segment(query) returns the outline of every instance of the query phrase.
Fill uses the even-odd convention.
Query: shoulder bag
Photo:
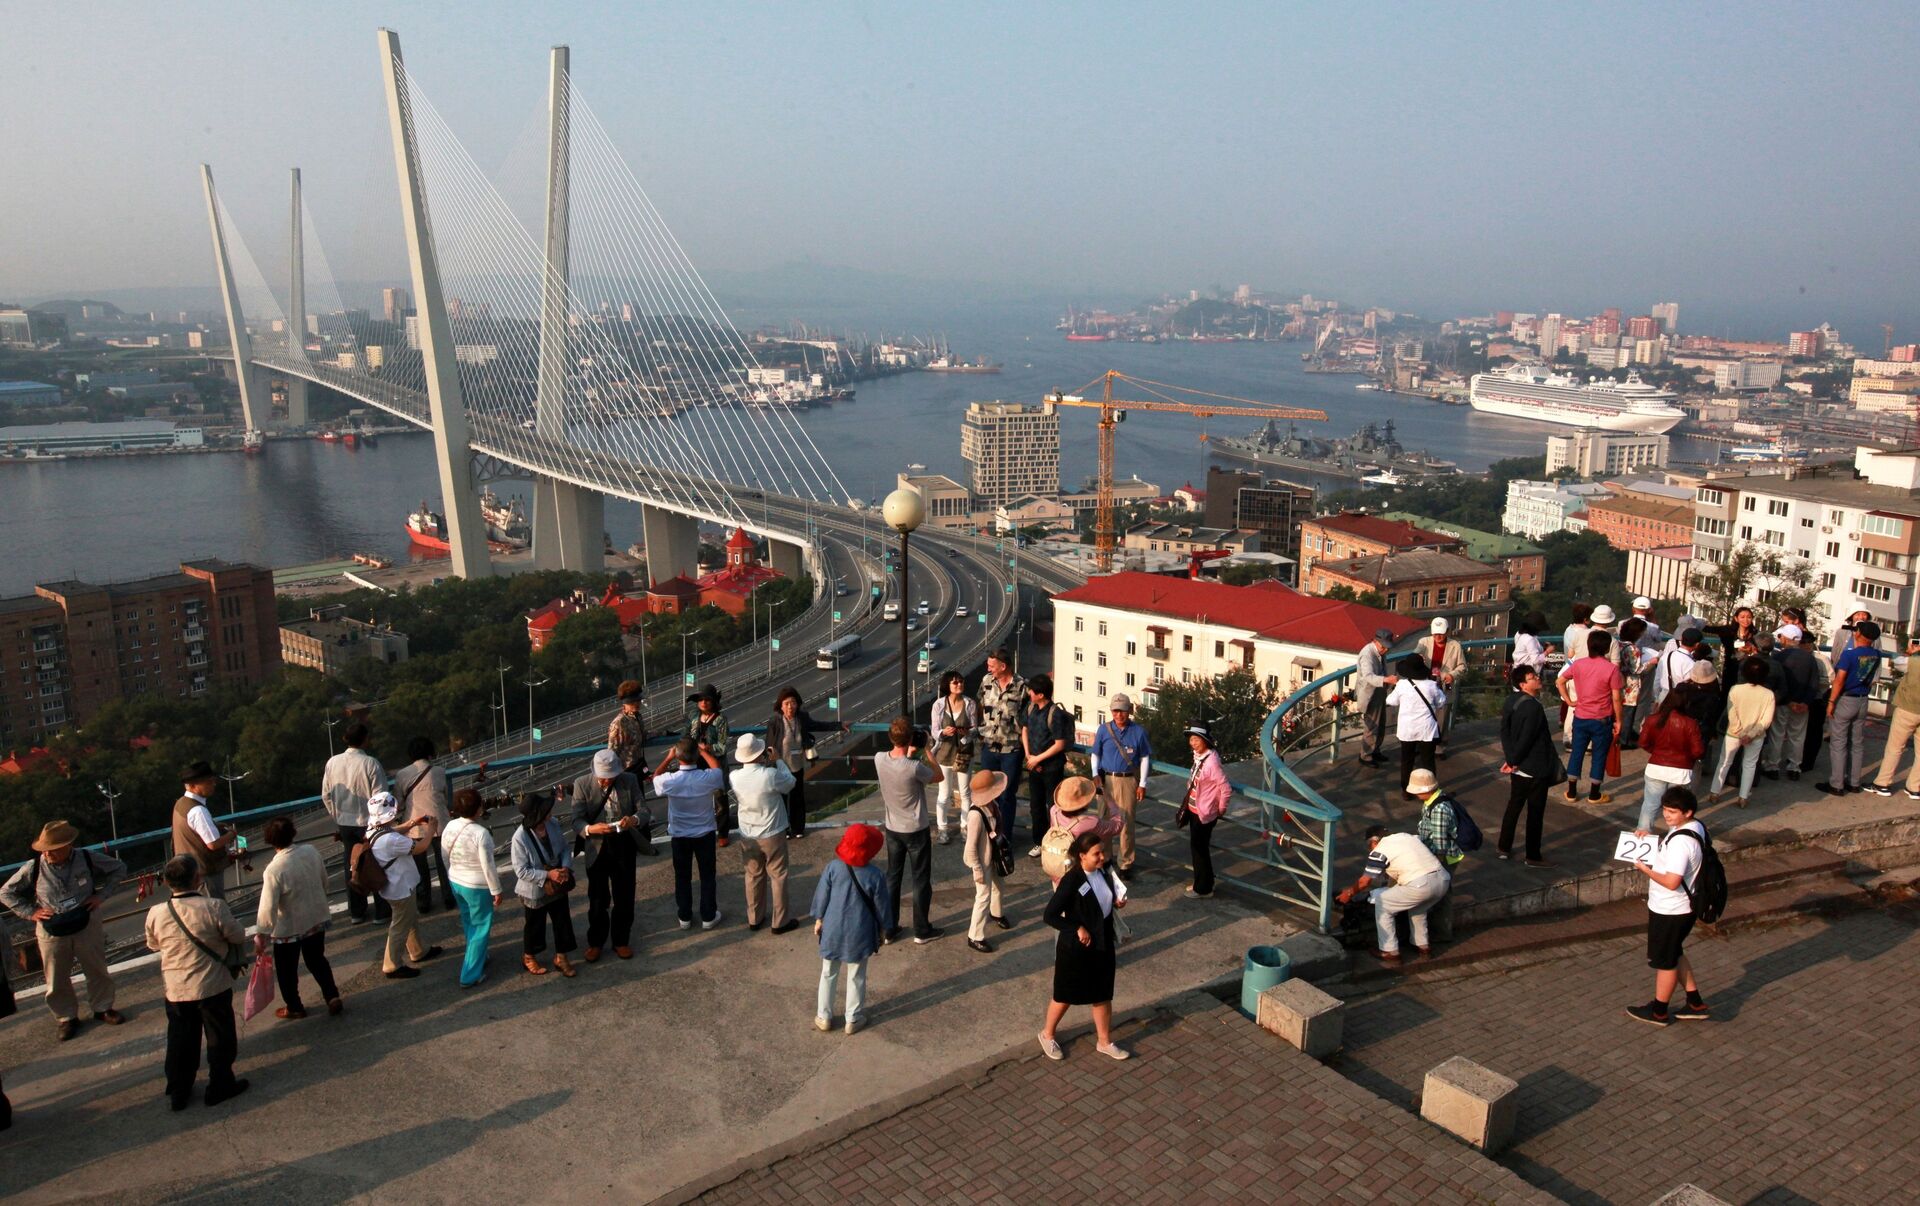
[[[848,866],[848,876],[856,895],[860,900],[874,926],[875,940],[875,953],[886,944],[886,930],[881,924],[881,918],[876,904],[861,884],[853,868]]]
[[[544,870],[561,869],[565,878],[556,884],[552,879],[545,882],[545,894],[550,897],[563,896],[575,887],[575,878],[571,868],[561,868],[546,835],[547,823],[543,823],[539,831],[522,826],[528,834],[540,859]]]
[[[40,923],[49,936],[59,937],[72,936],[84,930],[91,920],[92,911],[87,909],[83,901]],[[36,855],[29,886],[29,896],[37,901],[37,888],[44,860]],[[85,861],[89,880],[96,892],[100,891],[96,870],[89,851],[82,849],[79,854]]]
[[[167,903],[168,911],[182,931],[199,950],[225,967],[234,979],[238,979],[247,966],[248,961],[243,947],[229,944],[225,955],[217,953],[194,933],[177,911],[174,899],[170,898]]]

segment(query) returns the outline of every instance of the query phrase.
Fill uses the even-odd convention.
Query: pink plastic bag
[[[277,989],[274,967],[273,945],[265,935],[255,934],[256,957],[246,990],[244,1005],[244,1019],[249,1020],[267,1008],[275,997]]]

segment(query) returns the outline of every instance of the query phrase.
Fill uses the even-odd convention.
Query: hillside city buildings
[[[969,488],[976,499],[993,506],[1014,503],[1026,497],[1051,498],[1059,494],[1060,415],[1056,406],[1049,403],[1034,405],[1005,402],[974,402],[969,405],[962,423],[961,454],[970,466]]]

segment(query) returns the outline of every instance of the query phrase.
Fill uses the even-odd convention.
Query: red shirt
[[[1574,714],[1577,719],[1605,719],[1613,716],[1612,693],[1623,689],[1623,680],[1617,665],[1610,657],[1595,657],[1589,656],[1572,661],[1563,672],[1563,676],[1570,678],[1573,685],[1575,698]]]

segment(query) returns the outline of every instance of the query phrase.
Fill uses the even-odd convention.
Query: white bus
[[[858,655],[861,648],[861,637],[857,634],[851,634],[841,637],[819,649],[816,661],[817,668],[821,670],[830,670]]]

